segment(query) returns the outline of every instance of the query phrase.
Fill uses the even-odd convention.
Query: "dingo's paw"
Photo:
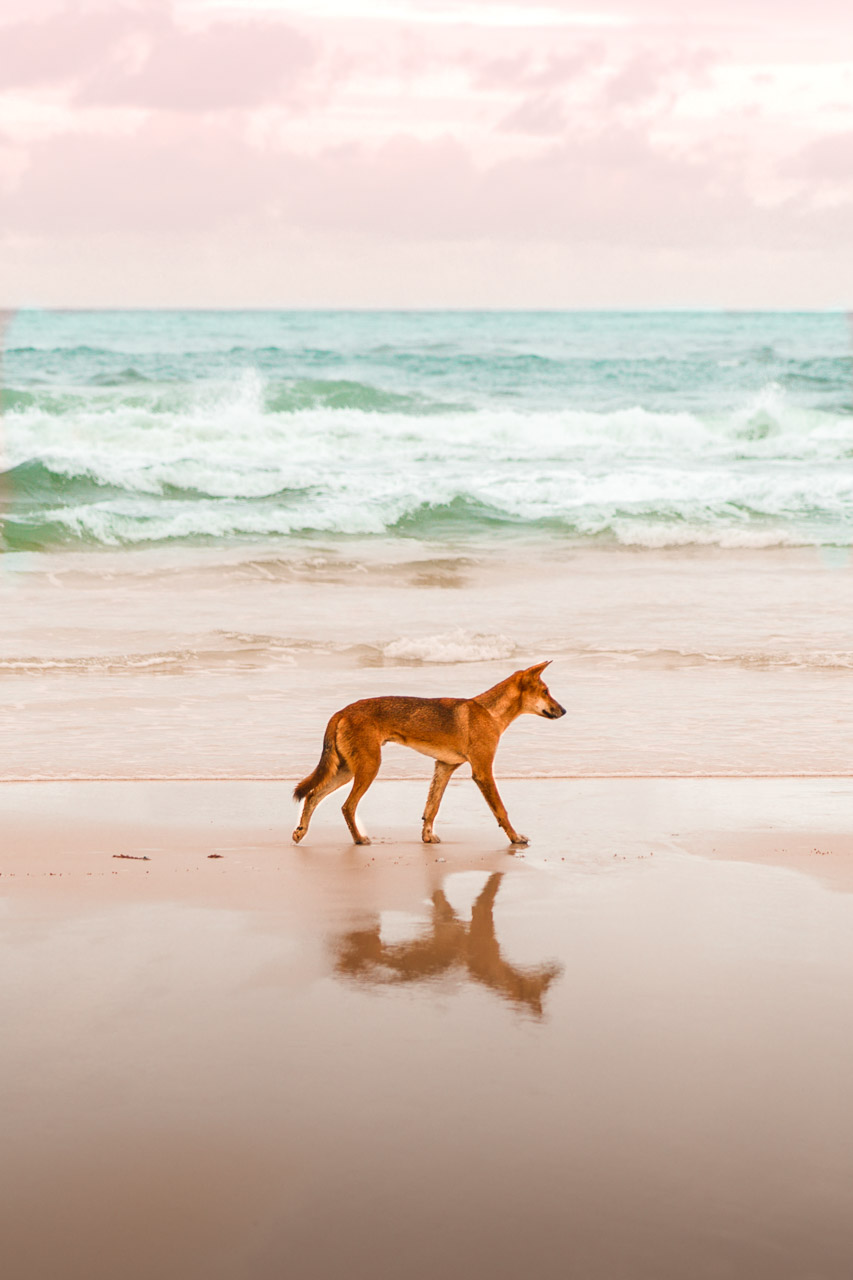
[[[440,837],[436,834],[432,832],[425,832],[422,833],[422,839],[424,843],[433,844],[437,844],[441,843]]]
[[[292,840],[294,844],[298,844],[302,839],[306,832],[306,828],[299,826],[292,832]]]
[[[364,835],[357,837],[354,841],[355,844],[362,846],[370,845],[372,843],[370,837]]]
[[[515,833],[511,836],[510,841],[511,845],[529,845],[529,837]]]

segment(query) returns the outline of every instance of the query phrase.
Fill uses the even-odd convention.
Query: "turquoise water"
[[[17,550],[360,537],[487,538],[516,531],[553,539],[657,547],[700,544],[753,547],[853,544],[853,365],[849,320],[841,314],[144,312],[20,312],[7,318],[2,384],[2,548]]]

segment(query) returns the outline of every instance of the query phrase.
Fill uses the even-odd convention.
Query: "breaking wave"
[[[853,544],[853,416],[795,405],[772,384],[733,409],[711,413],[633,408],[615,410],[466,408],[344,381],[303,380],[283,390],[252,370],[230,383],[146,388],[141,376],[115,396],[104,386],[89,392],[4,392],[4,464],[0,478],[2,545],[7,550],[39,550],[71,545],[131,546],[150,543],[349,535],[436,538],[518,529],[650,548],[708,544],[735,547]]]
[[[459,628],[450,631],[424,635],[410,635],[353,644],[291,637],[231,632],[208,633],[201,642],[178,648],[68,655],[0,654],[0,675],[44,677],[112,676],[143,673],[149,676],[175,676],[227,671],[242,671],[332,663],[364,667],[391,667],[446,666],[515,661],[521,666],[531,656],[503,633],[486,633]],[[818,650],[807,648],[704,651],[674,648],[630,648],[574,646],[553,639],[540,646],[543,655],[560,660],[562,669],[634,667],[652,670],[735,668],[745,671],[801,670],[835,672],[853,671],[853,650]]]

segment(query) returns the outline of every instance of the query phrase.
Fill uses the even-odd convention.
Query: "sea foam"
[[[461,628],[450,632],[412,638],[402,637],[385,644],[382,649],[384,658],[390,662],[444,664],[489,661],[511,658],[516,652],[515,642],[505,635],[473,633]]]
[[[345,379],[294,379],[287,385],[251,367],[234,376],[177,384],[145,382],[134,364],[122,365],[135,374],[115,385],[6,391],[3,468],[6,496],[2,541],[7,549],[37,549],[72,543],[119,546],[172,541],[345,535],[431,538],[476,535],[501,527],[653,547],[705,544],[752,547],[803,544],[850,545],[853,540],[853,415],[804,405],[772,379],[732,407],[712,401],[702,408],[539,406],[535,398],[514,408],[498,401],[458,404]]]

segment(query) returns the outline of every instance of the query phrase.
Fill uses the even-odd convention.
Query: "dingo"
[[[515,832],[494,781],[493,762],[500,736],[519,715],[527,713],[555,719],[565,716],[565,709],[553,699],[540,674],[549,663],[543,662],[514,674],[478,696],[468,699],[389,696],[365,699],[351,704],[332,716],[325,731],[321,758],[315,770],[295,787],[294,798],[306,802],[292,838],[297,844],[306,836],[313,811],[322,799],[352,779],[354,784],[341,810],[356,844],[370,844],[370,839],[359,831],[355,817],[357,805],[375,778],[380,766],[382,745],[392,740],[437,760],[423,818],[422,840],[427,843],[440,843],[432,828],[446,785],[454,771],[466,761],[471,764],[473,778],[511,844],[528,844],[528,838]]]

